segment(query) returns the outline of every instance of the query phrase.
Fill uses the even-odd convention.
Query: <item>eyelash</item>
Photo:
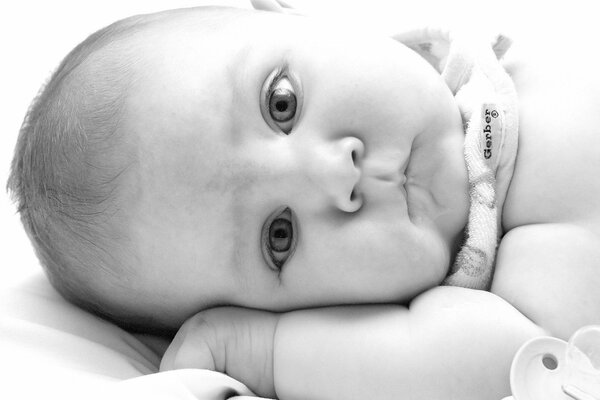
[[[295,216],[292,210],[288,207],[281,207],[269,216],[262,227],[261,234],[261,248],[263,256],[269,267],[276,272],[280,273],[284,265],[292,256],[296,248],[298,237],[298,230]],[[291,242],[288,250],[282,251],[275,251],[270,244],[270,238],[271,228],[275,222],[280,219],[288,221],[291,227]]]
[[[274,71],[274,75],[271,79],[267,79],[268,83],[268,85],[267,89],[265,93],[265,98],[264,100],[268,101],[269,99],[269,95],[273,92],[274,88],[279,81],[283,78],[286,77],[286,73],[288,69],[287,66],[285,66]],[[270,74],[273,75],[273,73]]]

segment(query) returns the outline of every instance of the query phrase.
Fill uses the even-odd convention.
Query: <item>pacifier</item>
[[[513,360],[510,373],[510,383],[514,400],[600,400],[600,325],[583,327],[573,334],[568,343],[560,339],[552,337],[540,337],[532,339],[521,346]]]

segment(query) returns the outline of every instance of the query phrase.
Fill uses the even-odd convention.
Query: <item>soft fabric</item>
[[[400,34],[394,37],[415,50],[435,67],[442,75],[455,97],[465,125],[465,137],[464,152],[469,182],[470,208],[464,241],[444,284],[484,290],[488,289],[491,283],[497,246],[501,232],[501,211],[513,171],[517,151],[518,121],[517,94],[512,81],[498,60],[509,48],[510,40],[498,34],[490,41],[480,34],[462,34],[442,29],[424,28]]]
[[[241,383],[220,373],[203,370],[182,370],[158,373],[159,359],[169,342],[165,339],[143,335],[134,335],[65,301],[51,286],[41,271],[36,276],[0,293],[0,353],[3,357],[0,369],[1,384],[0,398],[29,399],[39,398],[68,400],[83,399],[166,399],[183,400],[192,399],[213,400],[229,398],[235,399],[237,395],[252,396],[251,392]]]

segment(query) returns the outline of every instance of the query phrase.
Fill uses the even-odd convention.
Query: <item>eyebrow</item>
[[[248,66],[248,61],[251,53],[250,46],[241,46],[235,54],[231,62],[226,69],[228,81],[232,83],[231,89],[232,97],[230,112],[234,110],[236,105],[244,107],[246,102],[249,84],[251,76],[251,67]],[[238,142],[244,125],[242,121],[234,115],[231,115],[230,121],[229,138],[234,146]],[[250,99],[255,96],[250,95]]]
[[[258,254],[261,254],[259,246],[261,242],[250,239],[254,236],[251,232],[255,229],[262,229],[259,227],[247,226],[241,222],[248,219],[244,217],[250,214],[249,205],[244,201],[248,189],[256,179],[250,178],[230,177],[234,185],[229,202],[230,211],[233,223],[231,227],[232,243],[233,243],[231,252],[229,262],[233,269],[239,272],[243,271],[244,267],[243,262],[253,261],[252,257],[244,257],[244,253],[252,254],[252,251],[248,252],[242,250],[254,247],[258,250]]]
[[[245,218],[248,216],[260,216],[259,210],[251,210],[247,202],[244,200],[253,189],[253,185],[270,172],[262,165],[250,161],[243,163],[239,163],[238,170],[248,171],[252,171],[252,174],[238,175],[236,170],[228,170],[226,178],[229,185],[233,185],[230,193],[229,206],[233,224],[231,235],[232,235],[233,251],[231,252],[229,262],[238,270],[243,267],[243,261],[248,261],[253,262],[255,258],[248,258],[244,259],[244,255],[248,255],[253,254],[252,248],[255,249],[261,262],[265,263],[262,259],[262,253],[260,239],[262,226],[264,222],[259,220],[258,226],[247,226],[242,224],[242,221],[247,220],[252,225],[258,218]],[[248,248],[251,250],[244,252],[243,250]]]
[[[233,269],[239,272],[241,268],[242,253],[241,248],[242,236],[242,229],[237,229],[242,218],[246,210],[246,205],[242,202],[240,197],[236,195],[235,190],[231,198],[231,211],[233,223],[232,230],[232,250],[230,256],[229,265],[233,267]]]

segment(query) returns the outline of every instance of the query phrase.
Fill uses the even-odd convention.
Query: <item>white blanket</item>
[[[80,399],[84,398],[123,399],[129,400],[133,398],[186,400],[191,399],[214,400],[239,395],[253,395],[244,385],[220,373],[202,370],[183,370],[157,373],[161,354],[168,342],[161,338],[131,334],[66,302],[50,285],[41,272],[17,286],[3,291],[0,295],[0,352],[3,358],[0,369],[1,383],[0,398],[27,399]]]

